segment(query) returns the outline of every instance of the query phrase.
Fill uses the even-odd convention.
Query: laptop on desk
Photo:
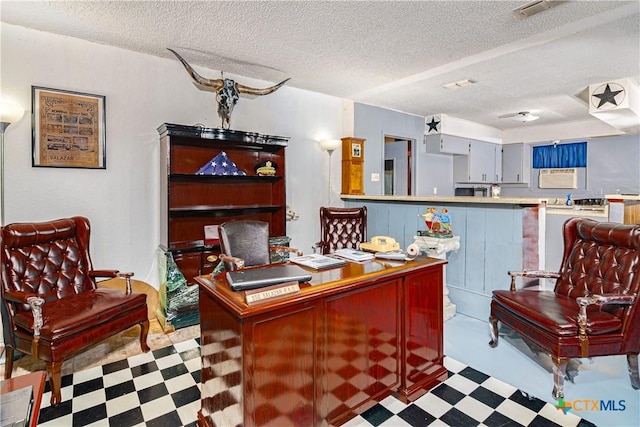
[[[235,291],[253,289],[287,282],[296,281],[300,283],[310,281],[312,277],[311,273],[295,265],[283,264],[283,265],[261,268],[253,268],[228,272],[226,274],[227,280],[231,287]]]

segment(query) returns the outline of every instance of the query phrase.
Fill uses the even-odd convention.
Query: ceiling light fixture
[[[465,80],[461,80],[454,82],[449,83],[442,86],[446,89],[453,90],[469,86],[476,83],[476,81],[469,79],[463,79]]]
[[[532,114],[528,112],[519,112],[518,114],[510,118],[514,121],[521,122],[528,122],[537,120],[541,117]]]

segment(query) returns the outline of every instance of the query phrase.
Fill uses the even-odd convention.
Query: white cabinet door
[[[479,141],[470,141],[468,156],[454,156],[454,181],[460,183],[494,183],[498,172],[496,172],[496,151],[500,147],[496,144]]]
[[[531,167],[531,147],[527,144],[520,143],[518,144],[507,144],[502,147],[502,155],[503,183],[530,183]]]
[[[425,135],[424,139],[425,149],[426,153],[439,154],[468,154],[468,150],[469,140],[464,138],[449,135],[437,134],[430,135]]]
[[[502,146],[497,144],[493,144],[494,146],[494,175],[492,183],[501,183],[503,178],[502,155]]]

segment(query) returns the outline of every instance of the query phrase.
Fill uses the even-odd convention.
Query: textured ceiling
[[[290,77],[289,86],[424,116],[446,114],[502,129],[591,119],[584,93],[589,85],[624,78],[640,83],[640,1],[568,1],[528,18],[519,17],[513,10],[527,1],[253,1],[249,2],[233,1],[1,1],[0,19],[4,22],[176,60],[166,47],[174,48],[191,64],[274,83]],[[536,122],[520,123],[497,116],[531,110],[542,118]],[[441,85],[464,79],[475,80],[475,85],[453,91],[445,89]],[[218,74],[202,73],[204,77],[217,78]]]

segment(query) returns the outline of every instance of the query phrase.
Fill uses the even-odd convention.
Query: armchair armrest
[[[224,254],[219,254],[219,258],[224,264],[225,262],[225,267],[228,266],[232,267],[231,268],[227,268],[232,271],[239,270],[244,268],[245,261],[243,259],[236,257],[229,256]]]
[[[131,278],[135,274],[132,272],[121,272],[118,270],[91,270],[88,274],[92,277],[96,278],[100,277],[115,278],[125,278],[126,282],[126,295],[131,294],[132,291],[131,286]]]
[[[629,305],[634,303],[636,295],[614,294],[604,294],[600,295],[594,294],[586,297],[580,297],[576,298],[576,300],[580,306],[582,311],[582,307],[586,308],[587,306],[597,304],[595,305],[614,304],[624,304]]]
[[[32,355],[37,358],[38,354],[38,343],[41,329],[43,325],[42,306],[45,302],[45,299],[35,296],[27,298],[27,303],[30,305],[33,317],[33,336],[34,338],[32,342]]]
[[[629,305],[633,304],[636,298],[636,295],[613,294],[604,294],[602,295],[594,294],[589,296],[576,298],[579,308],[578,318],[579,336],[581,347],[581,352],[584,358],[588,356],[588,343],[587,328],[588,322],[587,307],[591,305],[620,304]]]
[[[528,271],[508,271],[508,275],[511,275],[510,291],[515,292],[516,290],[516,285],[515,283],[516,277],[539,278],[549,278],[556,279],[560,277],[560,274],[557,272],[544,271],[540,270],[534,270]]]
[[[28,304],[29,298],[33,298],[37,297],[37,294],[29,292],[25,292],[12,290],[4,291],[3,298],[11,302],[24,304]]]

